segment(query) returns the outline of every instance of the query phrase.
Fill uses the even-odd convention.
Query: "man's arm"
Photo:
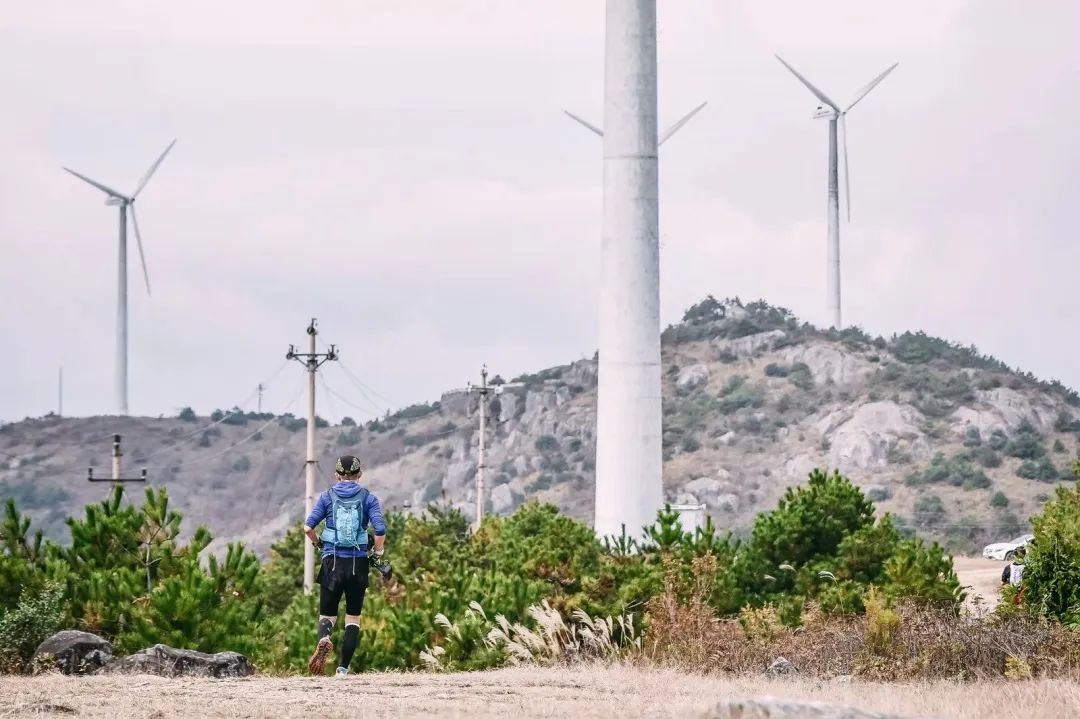
[[[385,542],[385,533],[386,529],[380,502],[374,494],[368,494],[368,516],[375,533],[374,542],[374,552],[377,556],[383,554]]]
[[[318,545],[319,540],[315,530],[319,523],[324,520],[327,512],[325,500],[325,495],[320,495],[305,523],[303,528],[304,532],[312,543]]]

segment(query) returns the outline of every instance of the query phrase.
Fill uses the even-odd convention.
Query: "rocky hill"
[[[1080,396],[1058,383],[1037,380],[975,350],[917,333],[874,339],[857,328],[826,332],[800,322],[781,307],[708,299],[688,310],[682,322],[664,331],[664,483],[667,499],[679,503],[704,503],[719,527],[745,531],[756,512],[773,506],[786,487],[801,482],[813,467],[838,468],[865,488],[880,507],[920,534],[941,539],[960,550],[1019,534],[1059,481],[1068,479],[1080,445]],[[289,416],[217,413],[209,419],[186,412],[176,418],[42,418],[0,426],[0,500],[12,495],[50,535],[64,539],[63,517],[107,493],[108,484],[87,483],[86,466],[106,476],[112,433],[123,434],[127,467],[148,467],[151,484],[167,486],[176,505],[193,523],[206,523],[220,541],[240,539],[261,550],[301,517],[305,421]],[[597,366],[595,361],[582,361],[521,377],[492,402],[489,466],[490,508],[506,514],[528,498],[549,501],[584,521],[592,518]],[[323,426],[317,431],[322,482],[328,482],[334,456],[347,451],[364,459],[370,484],[388,506],[418,511],[431,502],[446,502],[473,514],[477,397],[450,392],[431,404],[413,406],[365,425]]]

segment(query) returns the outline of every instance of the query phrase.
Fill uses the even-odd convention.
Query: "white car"
[[[1010,561],[1014,558],[1015,550],[1021,547],[1024,547],[1033,541],[1034,535],[1030,534],[1026,534],[1013,539],[1011,541],[987,545],[983,551],[983,557],[998,560]]]

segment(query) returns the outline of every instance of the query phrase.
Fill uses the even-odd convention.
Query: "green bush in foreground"
[[[711,521],[691,534],[683,531],[678,513],[666,508],[638,539],[629,535],[600,542],[589,527],[548,505],[528,502],[509,517],[488,517],[477,532],[459,512],[432,506],[420,517],[388,513],[388,551],[395,565],[395,578],[388,585],[374,580],[365,604],[362,638],[354,670],[419,667],[424,650],[442,645],[455,666],[478,668],[503,660],[515,641],[542,630],[543,617],[567,617],[566,631],[585,632],[579,618],[640,616],[646,604],[663,592],[666,572],[690,578],[696,565],[709,567],[707,605],[714,616],[734,616],[746,607],[779,606],[785,623],[797,625],[808,602],[837,614],[859,613],[868,587],[877,585],[887,597],[904,597],[955,608],[961,596],[949,558],[937,547],[901,539],[890,518],[875,519],[873,504],[846,477],[814,471],[805,486],[789,490],[775,510],[758,515],[751,537],[743,542],[717,532]],[[62,625],[95,631],[112,640],[120,652],[130,652],[158,642],[210,652],[230,649],[247,653],[259,667],[271,671],[299,671],[304,667],[313,642],[317,603],[301,591],[303,536],[295,527],[271,548],[269,560],[261,562],[241,545],[230,545],[222,556],[208,556],[211,535],[203,526],[182,542],[180,515],[171,508],[166,490],[148,490],[141,505],[129,504],[121,488],[104,501],[86,507],[85,517],[69,519],[71,545],[36,544],[28,539],[29,525],[11,505],[0,538],[0,596],[7,596],[29,576],[58,582]],[[478,636],[501,615],[512,629],[496,652]],[[18,625],[25,603],[48,596],[37,585],[18,606],[4,608],[0,621]],[[13,634],[3,635],[0,650],[22,659],[24,645]],[[447,623],[432,625],[437,614],[447,618]]]

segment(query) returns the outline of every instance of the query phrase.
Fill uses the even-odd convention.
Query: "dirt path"
[[[794,679],[728,678],[665,670],[652,670],[621,666],[583,666],[557,669],[517,668],[484,672],[444,674],[364,674],[347,679],[262,677],[240,680],[172,680],[146,676],[69,678],[57,675],[24,678],[0,677],[0,716],[57,716],[164,719],[171,717],[331,717],[355,715],[369,717],[509,717],[521,719],[536,717],[722,717],[710,711],[718,704],[738,698],[768,695],[790,699],[840,703],[911,717],[933,716],[943,719],[984,719],[1012,716],[1017,706],[1024,706],[1024,719],[1056,719],[1080,715],[1080,685],[1064,681],[955,683],[891,685],[856,682],[844,683]]]
[[[999,602],[1000,578],[1004,563],[1000,561],[976,557],[954,557],[954,566],[961,584],[966,587],[968,595],[966,605],[974,611],[981,611],[992,610]]]

